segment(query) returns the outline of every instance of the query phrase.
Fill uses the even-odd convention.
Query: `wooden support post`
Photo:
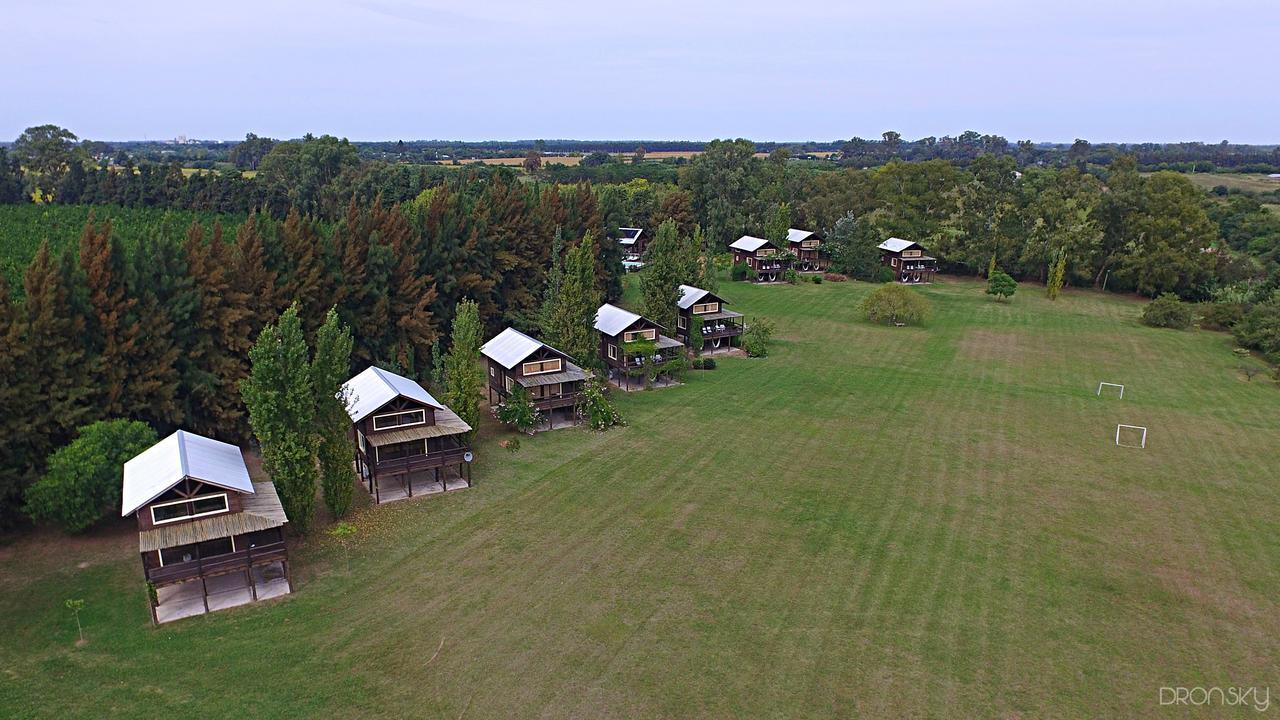
[[[445,483],[441,481],[440,474],[440,470],[439,465],[433,469],[436,482],[441,485],[442,491],[447,490],[447,487]]]
[[[411,473],[407,472],[403,476],[406,484],[408,497],[413,498],[412,480]]]
[[[376,471],[370,473],[370,482],[372,486],[375,497],[375,503],[380,505],[380,499],[379,484],[378,486]]]
[[[251,593],[251,597],[253,601],[257,602],[256,585],[253,575],[253,568],[251,564],[246,570],[246,575]]]
[[[209,609],[207,587],[205,576],[201,575],[202,595],[203,602],[205,611],[207,614],[210,610]]]

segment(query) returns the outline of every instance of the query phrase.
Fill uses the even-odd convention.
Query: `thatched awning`
[[[663,349],[678,348],[684,346],[681,342],[663,335],[659,335],[656,345],[657,349]]]
[[[279,527],[287,523],[287,518],[272,482],[254,482],[254,493],[242,495],[243,511],[203,518],[192,521],[161,526],[140,532],[139,537],[140,552],[148,552]]]
[[[588,376],[587,372],[569,362],[566,369],[560,372],[535,375],[518,378],[519,384],[527,388],[585,380]]]
[[[471,427],[449,408],[435,410],[435,424],[414,426],[392,431],[375,433],[366,436],[367,443],[375,447],[385,446],[398,443],[466,433],[471,431]]]

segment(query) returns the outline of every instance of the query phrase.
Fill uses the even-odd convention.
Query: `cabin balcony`
[[[580,390],[576,390],[538,397],[531,398],[532,405],[538,410],[543,411],[567,407],[572,407],[576,405],[581,394]]]
[[[387,476],[401,474],[407,474],[465,462],[464,456],[469,452],[470,448],[464,445],[458,444],[458,446],[439,450],[432,450],[426,454],[379,461],[374,464],[375,472],[380,476]]]
[[[285,543],[281,541],[239,551],[145,569],[146,579],[156,585],[161,585],[210,576],[244,571],[255,565],[278,562],[286,559]]]

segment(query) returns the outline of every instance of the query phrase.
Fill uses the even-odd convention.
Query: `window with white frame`
[[[682,329],[686,329],[688,324],[687,319],[683,314],[678,317],[678,328]]]
[[[694,314],[708,314],[718,312],[720,308],[718,302],[711,302],[707,303],[695,304],[692,310]]]
[[[422,424],[426,423],[426,415],[425,410],[415,410],[377,415],[373,419],[373,429],[380,430]]]
[[[229,508],[227,493],[205,495],[153,504],[150,508],[153,524],[158,525],[181,520],[194,518],[227,512]]]
[[[558,372],[562,370],[562,362],[560,358],[546,359],[548,360],[527,362],[523,364],[523,374],[527,376],[546,373]]]
[[[610,344],[607,347],[607,353],[609,358],[616,360],[618,356],[617,349],[616,345]]]
[[[361,451],[367,453],[367,440],[365,435],[357,429],[358,444]]]
[[[654,329],[643,329],[645,330],[631,331],[624,333],[624,342],[633,342],[640,339],[649,340],[656,340],[657,331]]]
[[[511,376],[504,376],[504,387],[507,392],[511,392],[513,388],[513,381]]]

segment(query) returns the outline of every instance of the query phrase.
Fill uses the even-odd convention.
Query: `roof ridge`
[[[179,455],[179,463],[183,478],[187,478],[191,476],[189,464],[187,456],[185,439],[185,431],[180,429],[175,432],[177,440]]]

